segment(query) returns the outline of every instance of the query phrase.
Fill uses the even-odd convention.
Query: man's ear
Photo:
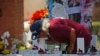
[[[42,31],[41,30],[40,37],[38,38],[42,38],[47,37],[47,36],[46,32]]]

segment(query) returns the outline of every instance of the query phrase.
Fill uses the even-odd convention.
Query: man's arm
[[[70,37],[70,43],[68,48],[67,53],[72,53],[73,49],[74,49],[75,41],[76,37],[75,30],[74,28],[71,28]]]

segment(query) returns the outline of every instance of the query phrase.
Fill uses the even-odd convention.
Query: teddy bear
[[[1,47],[1,51],[2,49],[1,53],[5,55],[6,54],[10,54],[11,52],[10,48],[8,47],[9,45],[8,39],[6,39],[10,37],[10,34],[7,30],[6,33],[5,31],[1,37],[0,45]]]
[[[4,48],[8,48],[6,47],[9,46],[9,43],[7,39],[8,38],[10,37],[10,34],[7,30],[6,33],[5,31],[1,37],[2,40],[5,44]]]

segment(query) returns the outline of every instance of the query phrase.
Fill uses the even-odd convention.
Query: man
[[[76,41],[77,43],[77,38],[80,37],[84,38],[85,42],[84,40],[85,44],[84,42],[85,47],[85,51],[86,53],[90,45],[90,42],[92,38],[90,33],[87,28],[86,28],[80,24],[74,21],[66,19],[61,19],[61,17],[57,17],[57,18],[48,19],[44,19],[42,22],[42,30],[46,32],[49,37],[51,37],[51,39],[55,40],[57,42],[62,43],[66,43],[68,46],[66,48],[67,53],[74,53],[72,54],[77,53],[77,44]]]

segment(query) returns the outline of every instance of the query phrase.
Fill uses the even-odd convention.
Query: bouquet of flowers
[[[47,16],[48,14],[48,10],[46,9],[42,9],[35,11],[32,16],[29,20],[29,24],[32,24],[33,22],[33,21],[42,19],[42,18]]]

